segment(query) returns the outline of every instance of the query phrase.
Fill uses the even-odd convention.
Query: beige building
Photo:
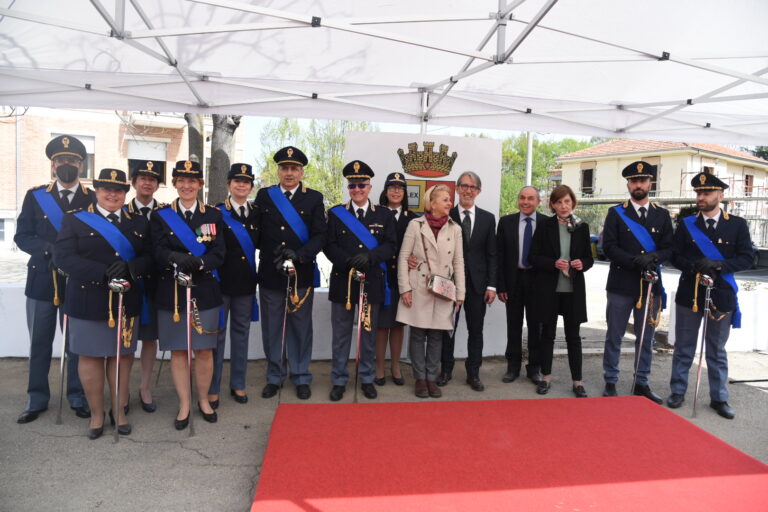
[[[694,194],[690,182],[694,175],[703,171],[712,173],[730,185],[725,197],[735,199],[728,204],[729,212],[748,218],[755,242],[765,245],[768,232],[768,161],[745,152],[714,144],[669,142],[626,139],[615,139],[575,152],[562,155],[555,160],[560,164],[561,182],[570,186],[581,198],[590,198],[602,201],[623,200],[627,195],[626,182],[621,175],[622,168],[635,161],[643,160],[658,166],[659,170],[656,182],[652,184],[653,195],[661,202],[668,200],[671,209],[676,210],[680,202],[676,198],[694,198]]]
[[[187,124],[182,114],[144,113],[121,111],[74,110],[35,108],[12,110],[5,106],[5,117],[0,125],[0,224],[0,247],[12,247],[16,219],[27,189],[51,181],[50,163],[45,154],[45,146],[51,138],[64,133],[75,136],[83,142],[88,152],[88,167],[81,179],[89,187],[99,169],[110,167],[127,170],[127,159],[166,160],[166,183],[162,184],[157,194],[158,201],[168,201],[176,196],[170,185],[170,173],[175,161],[188,158]],[[205,155],[210,156],[210,135],[213,127],[207,117],[205,129],[206,142]],[[242,153],[237,131],[235,137],[235,160],[241,159]]]

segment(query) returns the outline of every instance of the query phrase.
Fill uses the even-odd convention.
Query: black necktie
[[[639,218],[641,224],[644,225],[646,224],[646,215],[647,209],[643,206],[639,208],[640,217]]]
[[[109,213],[107,216],[107,218],[111,223],[115,224],[119,223],[119,217],[117,214],[113,213]]]
[[[188,225],[191,221],[192,217],[193,214],[191,210],[188,210],[184,212],[185,219]]]
[[[463,210],[464,217],[462,221],[462,234],[464,239],[464,243],[468,245],[471,233],[471,227],[470,210]]]
[[[707,230],[707,234],[709,238],[713,238],[715,233],[715,225],[716,221],[715,220],[710,218],[710,219],[705,220],[708,225]]]
[[[357,214],[358,220],[363,221],[365,213],[365,210],[361,208],[358,208],[357,210]]]
[[[242,219],[246,218],[245,217],[245,207],[243,206],[239,206],[239,214]]]
[[[152,210],[148,207],[141,207],[140,209],[141,213],[144,217],[149,218],[149,212]]]
[[[70,203],[70,196],[72,193],[72,191],[65,189],[61,191],[61,198],[66,201],[67,205],[68,204]]]
[[[531,217],[527,217],[523,220],[527,223],[524,229],[522,259],[521,261],[523,268],[529,268],[528,256],[531,244],[532,238],[532,221]]]
[[[285,191],[285,193],[284,194],[289,201],[291,200],[292,195],[291,191]]]

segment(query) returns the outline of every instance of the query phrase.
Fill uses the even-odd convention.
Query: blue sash
[[[177,238],[194,256],[200,257],[206,253],[206,246],[201,242],[197,242],[197,237],[188,224],[170,207],[158,209],[154,213],[162,218]],[[223,306],[219,311],[219,328],[225,327],[224,314]],[[211,273],[217,281],[221,281],[218,272],[215,268]]]
[[[352,233],[358,238],[369,251],[378,247],[378,242],[365,226],[342,205],[338,205],[330,209],[330,212],[337,216],[342,223],[349,228]],[[389,285],[387,268],[384,262],[380,262],[380,267],[383,271],[384,277],[385,292],[384,297],[384,306],[389,306],[391,303],[391,291]]]
[[[231,210],[224,207],[220,209],[225,223],[231,230],[237,240],[255,277],[257,273],[255,259],[255,247],[249,234],[243,224],[233,218]],[[252,304],[252,310],[251,321],[255,322],[259,320],[259,313],[258,302],[254,293]]]
[[[40,188],[33,191],[32,193],[41,208],[57,232],[61,230],[62,221],[64,213],[59,205],[50,193],[46,192],[46,188]]]
[[[281,191],[279,185],[275,185],[266,189],[269,196],[286,222],[302,243],[305,244],[309,241],[310,237],[308,229],[293,205]],[[314,287],[319,287],[320,283],[320,274],[316,261],[314,265],[313,284]]]
[[[612,208],[627,226],[630,231],[646,252],[655,252],[657,249],[655,242],[645,226],[644,226],[627,216],[622,205],[617,205]],[[667,295],[663,286],[660,282],[662,302],[662,309],[666,309]],[[657,272],[661,279],[661,266],[657,264]]]
[[[694,242],[705,257],[714,260],[722,261],[725,259],[709,237],[695,225],[696,215],[692,215],[683,219],[684,222]],[[741,328],[741,314],[738,301],[738,287],[733,273],[724,273],[720,275],[731,287],[735,293],[736,305],[735,310],[732,315],[731,324],[733,328]],[[695,286],[700,285],[696,282]]]

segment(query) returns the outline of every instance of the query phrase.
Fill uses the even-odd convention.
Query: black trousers
[[[532,311],[533,305],[534,274],[532,270],[518,270],[517,278],[514,288],[508,292],[509,298],[505,305],[506,309],[507,333],[507,343],[505,353],[509,369],[520,372],[522,360],[522,343],[523,319],[525,316],[528,338],[528,363],[526,367],[528,373],[535,373],[541,366],[540,358],[542,329],[542,324],[534,320]]]
[[[572,304],[573,293],[556,293],[555,305],[559,315],[563,315],[565,336],[567,347],[568,357],[572,380],[577,381],[582,380],[582,350],[580,332],[580,323],[574,319]],[[556,330],[556,316],[555,322],[551,324],[544,324],[542,333],[541,370],[543,375],[550,375],[552,370],[553,353]]]
[[[465,316],[468,333],[468,354],[465,364],[467,376],[478,376],[480,367],[482,363],[483,339],[483,326],[487,306],[484,302],[484,292],[480,294],[467,290],[462,308]],[[455,335],[452,339],[450,331],[445,331],[443,340],[441,358],[442,372],[447,373],[452,372],[455,364],[454,351]],[[456,324],[458,325],[458,318]]]

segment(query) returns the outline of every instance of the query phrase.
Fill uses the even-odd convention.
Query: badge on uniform
[[[213,240],[216,235],[216,224],[203,224],[196,229],[197,239],[198,242],[209,242]]]

